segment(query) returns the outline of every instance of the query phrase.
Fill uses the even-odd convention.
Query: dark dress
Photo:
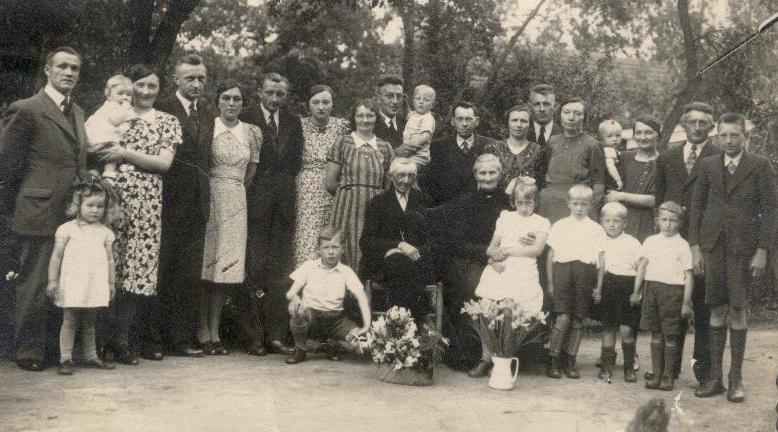
[[[503,173],[498,187],[502,190],[505,190],[511,181],[521,176],[532,177],[538,182],[542,182],[544,179],[543,165],[544,153],[542,148],[537,144],[533,142],[529,142],[523,150],[517,154],[513,153],[506,141],[495,141],[485,146],[484,153],[492,153],[499,157],[502,167]]]
[[[624,169],[624,192],[636,194],[641,194],[654,195],[655,191],[655,183],[657,171],[655,160],[647,161],[640,161],[635,159],[636,154],[635,150],[622,153],[622,162]],[[655,233],[655,224],[653,214],[653,208],[643,208],[623,203],[628,209],[626,232],[634,237],[642,243],[648,236]]]
[[[493,235],[496,223],[501,211],[509,209],[509,199],[499,188],[492,191],[475,191],[466,193],[444,205],[431,210],[428,219],[432,225],[435,247],[441,259],[442,279],[444,286],[444,303],[446,312],[444,318],[444,334],[451,342],[445,360],[449,366],[456,369],[465,370],[474,366],[480,358],[480,342],[471,325],[468,318],[460,312],[465,301],[473,298],[482,272],[487,262],[486,251]]]

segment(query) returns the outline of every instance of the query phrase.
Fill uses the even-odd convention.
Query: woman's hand
[[[536,242],[537,239],[537,235],[533,232],[529,232],[524,236],[519,239],[520,244],[523,246],[533,246]]]
[[[122,146],[115,142],[107,142],[99,145],[95,150],[99,157],[100,161],[107,162],[115,162],[120,163],[125,159],[126,153],[126,149],[122,147]]]
[[[604,200],[606,203],[611,202],[618,202],[622,200],[623,199],[623,195],[624,193],[619,191],[613,190],[608,190],[605,195]]]

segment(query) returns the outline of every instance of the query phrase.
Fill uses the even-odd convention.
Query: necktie
[[[539,134],[537,138],[537,144],[538,144],[542,147],[546,147],[545,129],[545,125],[541,125],[540,128]]]
[[[268,116],[267,123],[268,127],[271,132],[272,136],[275,137],[278,135],[278,130],[276,122],[274,113],[272,113]]]
[[[728,171],[730,175],[734,175],[734,174],[736,170],[737,166],[734,161],[731,160],[727,165]]]
[[[72,109],[69,99],[65,98],[62,102],[62,110],[63,114],[68,121],[71,127],[74,134],[76,133],[76,129],[75,120]]]
[[[697,146],[693,144],[686,160],[686,163],[687,173],[690,173],[694,166],[696,162],[697,158]]]
[[[195,102],[192,102],[189,107],[189,118],[193,125],[194,125],[195,129],[199,129],[199,118]]]

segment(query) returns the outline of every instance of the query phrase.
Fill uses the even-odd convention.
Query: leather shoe
[[[225,347],[221,341],[217,342],[213,342],[211,346],[213,354],[218,355],[228,355],[229,353],[228,349]]]
[[[277,354],[290,355],[295,353],[296,351],[295,349],[285,346],[280,340],[274,340],[269,343],[268,348],[268,352],[273,354]]]
[[[327,343],[325,348],[325,352],[326,358],[332,361],[338,361],[340,360],[338,350],[338,346],[333,343]]]
[[[493,366],[492,362],[486,359],[481,359],[477,365],[473,368],[467,372],[468,376],[474,378],[478,378],[488,376]]]
[[[247,350],[247,354],[254,356],[265,356],[268,354],[266,348],[261,344],[252,344]]]
[[[180,346],[175,350],[174,355],[179,356],[188,357],[199,358],[204,356],[203,350],[199,349],[189,346]]]
[[[68,360],[64,360],[66,361],[61,362],[59,367],[58,370],[58,374],[60,375],[64,375],[68,376],[73,374],[73,366],[72,361]]]
[[[163,353],[158,351],[145,351],[141,353],[141,357],[147,360],[156,361],[162,361],[164,357]]]
[[[307,356],[305,351],[300,349],[296,349],[286,358],[285,362],[288,364],[296,364],[305,361]]]
[[[33,371],[38,372],[44,369],[40,361],[32,359],[23,359],[17,361],[17,365],[22,369],[28,371]]]
[[[106,363],[99,359],[95,359],[91,360],[87,360],[84,364],[85,367],[100,369],[105,370],[113,370],[115,369],[115,365],[108,363]]]
[[[708,378],[708,380],[699,387],[695,392],[695,397],[705,398],[715,396],[719,394],[724,393],[726,390],[720,378]]]

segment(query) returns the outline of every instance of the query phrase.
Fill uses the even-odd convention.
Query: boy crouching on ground
[[[289,301],[290,325],[295,344],[295,350],[285,361],[289,364],[295,364],[306,360],[306,342],[310,336],[322,336],[334,341],[346,341],[354,347],[354,340],[368,331],[371,321],[369,303],[362,284],[352,269],[340,262],[342,251],[342,235],[340,230],[332,227],[325,227],[320,232],[318,242],[320,258],[306,261],[289,276],[294,282],[286,296]],[[343,302],[347,290],[357,299],[363,323],[361,329],[343,314]],[[338,360],[337,346],[329,342],[327,355],[332,360]]]

